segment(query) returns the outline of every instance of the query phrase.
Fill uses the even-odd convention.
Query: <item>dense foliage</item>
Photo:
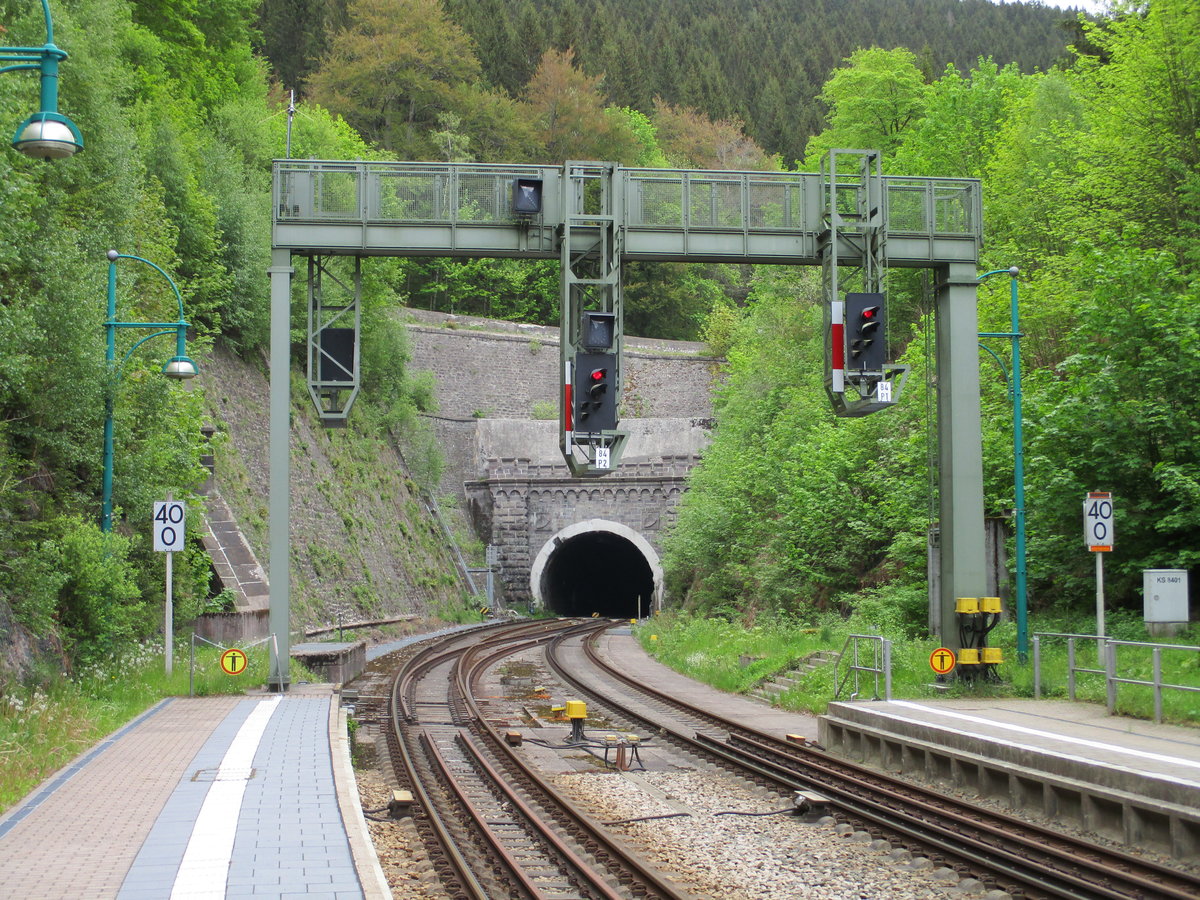
[[[1064,55],[1073,15],[1034,3],[997,4],[981,0],[763,0],[730,3],[700,0],[448,0],[442,4],[456,28],[436,27],[445,34],[462,29],[453,41],[470,36],[484,80],[503,96],[521,99],[548,51],[575,52],[583,72],[602,81],[611,104],[650,112],[657,102],[700,110],[714,120],[739,119],[757,143],[787,160],[802,158],[806,140],[821,128],[820,86],[842,59],[860,46],[906,47],[920,56],[923,73],[931,77],[950,63],[965,69],[981,56],[993,56],[1000,64],[1015,63],[1024,71],[1045,70]],[[265,0],[262,9],[263,48],[285,85],[306,92],[326,50],[339,54],[337,26],[360,19],[360,9],[391,10],[391,30],[405,32],[397,44],[409,47],[414,31],[424,31],[438,2],[399,3],[376,0]],[[424,73],[436,79],[438,68],[426,65]]]
[[[630,165],[741,169],[778,168],[802,156],[807,138],[822,126],[820,85],[842,58],[861,45],[907,46],[920,55],[922,75],[930,77],[949,61],[965,66],[986,53],[1029,70],[1047,67],[1065,53],[1067,13],[1030,4],[997,5],[983,0],[853,0],[727,4],[674,0],[665,3],[519,0],[306,0],[300,3],[265,0],[260,9],[261,47],[284,85],[342,115],[361,134],[400,158],[463,161],[557,162],[567,159],[605,159]],[[413,304],[443,311],[557,324],[557,267],[508,262],[464,263],[437,259],[404,264],[404,284]],[[713,266],[641,268],[626,281],[628,324],[646,334],[694,340],[717,295],[744,297],[745,277]]]
[[[283,155],[285,132],[279,106],[270,99],[266,69],[250,47],[255,2],[234,0],[187,4],[157,0],[56,0],[52,5],[55,43],[70,54],[60,70],[60,107],[82,130],[86,149],[69,160],[41,164],[5,147],[0,159],[0,481],[0,675],[25,670],[41,648],[79,660],[96,659],[161,628],[164,561],[150,546],[152,503],[170,492],[189,501],[194,523],[201,509],[195,490],[205,477],[201,428],[206,416],[204,391],[184,389],[157,374],[174,347],[161,336],[133,349],[152,329],[119,329],[114,372],[105,365],[106,251],[111,248],[152,261],[174,277],[192,327],[187,351],[203,365],[205,350],[218,338],[249,354],[266,341],[271,159]],[[117,262],[117,320],[159,323],[179,318],[174,294],[161,274],[131,259]],[[317,107],[297,119],[295,145],[311,155],[354,157],[370,152],[360,138]],[[209,560],[197,541],[175,556],[176,614],[184,622],[203,610],[209,594]],[[40,46],[47,40],[41,6],[24,0],[0,0],[0,40],[11,46]],[[115,422],[114,531],[105,535],[99,526],[105,396],[112,396]],[[0,121],[12,129],[37,101],[37,77],[21,72],[0,75]]]
[[[883,147],[892,172],[981,177],[985,183],[988,267],[1022,266],[1031,563],[1037,603],[1085,602],[1091,559],[1079,551],[1078,500],[1088,488],[1115,492],[1121,545],[1109,568],[1112,593],[1132,603],[1142,567],[1195,567],[1200,497],[1192,375],[1198,374],[1200,13],[1189,0],[1122,1],[1113,20],[1060,32],[1061,13],[1034,5],[961,0],[820,0],[758,4],[413,0],[54,0],[55,42],[70,53],[60,80],[61,107],[84,131],[85,152],[48,165],[0,151],[0,626],[0,635],[91,659],[159,628],[163,557],[150,550],[150,504],[171,490],[197,513],[204,397],[159,377],[167,342],[132,330],[119,336],[117,373],[104,365],[104,301],[109,247],[154,261],[174,277],[183,294],[194,358],[219,339],[253,359],[266,341],[270,161],[285,154],[287,87],[301,89],[290,136],[293,157],[540,161],[597,157],[633,165],[761,169],[811,166],[829,146]],[[891,275],[892,356],[914,366],[901,407],[857,422],[834,420],[822,395],[819,289],[811,274],[794,270],[632,265],[625,272],[628,329],[665,338],[705,335],[731,359],[716,443],[695,479],[667,560],[674,590],[709,608],[781,607],[872,602],[921,621],[925,533],[933,503],[929,454],[930,306],[920,277]],[[557,266],[427,259],[376,261],[365,267],[364,382],[381,403],[358,424],[382,430],[410,420],[424,390],[403,372],[387,313],[396,302],[543,322],[557,320]],[[998,516],[1011,507],[1010,409],[999,372],[984,383],[987,507]],[[176,315],[169,286],[151,268],[123,259],[118,266],[119,319],[162,322]],[[105,396],[115,400],[117,528],[98,530]],[[182,621],[203,609],[208,591],[208,560],[198,547],[176,558],[177,613]],[[0,0],[0,42],[35,47],[45,40],[39,3]],[[37,94],[32,74],[0,75],[0,123],[21,122]],[[1007,292],[990,283],[981,294],[981,328],[1007,329]],[[1073,32],[1080,53],[1048,70]]]
[[[1140,610],[1143,568],[1184,568],[1197,577],[1196,529],[1200,526],[1200,407],[1190,385],[1200,372],[1200,266],[1195,245],[1200,219],[1200,8],[1186,0],[1152,0],[1089,30],[1071,67],[1031,75],[984,60],[965,73],[953,67],[926,85],[914,55],[904,50],[857,51],[825,85],[829,128],[810,142],[810,161],[830,146],[878,146],[890,150],[885,168],[907,174],[982,177],[986,227],[983,269],[1020,267],[1031,607],[1086,610],[1094,595],[1093,560],[1082,545],[1081,502],[1089,489],[1114,492],[1118,549],[1107,558],[1106,592],[1113,603]],[[925,585],[925,533],[936,517],[930,361],[934,351],[927,285],[895,273],[889,276],[891,357],[914,367],[906,395],[897,407],[862,420],[836,420],[822,407],[818,291],[805,277],[767,271],[757,275],[748,306],[733,332],[728,385],[721,396],[717,437],[687,496],[669,548],[668,569],[672,590],[704,608],[806,608],[836,597],[860,604],[881,596],[919,625]],[[982,351],[986,514],[1006,517],[1013,506],[1011,407],[1002,372]],[[1009,331],[1009,279],[1001,276],[980,287],[980,331]],[[1001,360],[1009,354],[1005,341],[990,341]]]

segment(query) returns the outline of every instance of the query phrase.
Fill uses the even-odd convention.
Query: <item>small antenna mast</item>
[[[294,89],[290,91],[290,98],[288,110],[285,158],[290,159],[291,157],[292,125],[295,113],[295,93]]]

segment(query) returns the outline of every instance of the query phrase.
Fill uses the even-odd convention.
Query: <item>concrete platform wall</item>
[[[1147,846],[1174,857],[1193,862],[1200,859],[1200,788],[1190,789],[1156,775],[1118,767],[1073,763],[1067,753],[1037,752],[961,731],[948,732],[916,722],[905,723],[903,732],[894,720],[873,718],[867,705],[842,703],[830,705],[830,714],[819,717],[818,740],[829,752],[895,775],[910,775],[1005,804],[1017,815],[1032,809],[1049,818],[1130,846]]]

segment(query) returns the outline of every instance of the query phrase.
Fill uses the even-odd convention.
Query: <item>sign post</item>
[[[1085,526],[1085,542],[1089,550],[1095,553],[1096,569],[1096,625],[1097,637],[1101,638],[1105,637],[1103,567],[1103,553],[1112,551],[1114,534],[1112,494],[1108,492],[1089,492],[1083,507]]]
[[[165,671],[167,676],[171,676],[173,669],[173,553],[184,549],[185,527],[185,504],[180,501],[173,501],[169,492],[166,502],[154,502],[153,523],[154,551],[166,552],[166,574],[164,628],[165,654]]]

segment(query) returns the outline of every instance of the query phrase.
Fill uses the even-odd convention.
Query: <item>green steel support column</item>
[[[292,268],[290,250],[273,248],[270,270],[271,290],[269,452],[269,631],[275,638],[275,645],[269,649],[271,660],[268,688],[283,690],[289,685],[288,665],[290,654],[290,542],[289,538],[290,502],[290,303]]]
[[[936,302],[937,306],[938,438],[940,465],[940,633],[942,644],[956,651],[960,650],[955,608],[956,597],[979,597],[986,592],[981,424],[976,269],[970,264],[954,264],[938,269]]]

